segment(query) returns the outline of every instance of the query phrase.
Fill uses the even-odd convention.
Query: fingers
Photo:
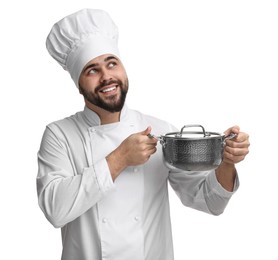
[[[249,151],[246,147],[246,149],[238,149],[226,147],[224,151],[224,158],[229,160],[233,163],[237,163],[243,160],[244,160],[245,156],[249,153]]]
[[[143,131],[141,133],[142,135],[146,135],[146,136],[150,134],[152,129],[150,126],[148,127]]]
[[[240,127],[238,126],[234,126],[228,129],[223,133],[226,135],[228,135],[232,133],[239,134],[240,130]]]
[[[141,140],[147,144],[152,145],[156,145],[158,140],[155,138],[150,138],[149,134],[150,136],[152,129],[150,126],[148,127],[143,131],[137,134],[142,135],[142,139]]]
[[[128,166],[139,165],[149,160],[150,156],[156,152],[157,150],[156,146],[157,144],[157,139],[153,138],[151,138],[148,136],[151,132],[151,127],[147,127],[146,129],[140,132],[131,135],[122,142],[120,146],[120,151],[122,151],[122,157],[125,161]]]
[[[228,140],[225,141],[227,146],[234,147],[234,148],[238,148],[249,147],[250,143],[249,142],[249,135],[245,133],[241,132],[239,133],[238,133],[236,137],[232,139]]]
[[[224,151],[224,161],[231,163],[237,163],[245,159],[245,157],[249,152],[249,148],[250,144],[249,139],[249,135],[245,133],[241,132],[239,132],[237,136],[233,139],[229,140],[226,140],[226,143]],[[228,131],[234,131],[238,128],[237,127],[233,127],[227,130]]]
[[[152,156],[150,155],[153,155],[157,150],[156,146],[152,146],[151,148],[151,146],[145,150],[145,155],[143,157],[147,158],[146,159],[145,161],[150,160],[148,159]]]

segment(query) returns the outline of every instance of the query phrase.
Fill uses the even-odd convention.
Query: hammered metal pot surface
[[[200,140],[194,139],[190,139],[176,138],[164,136],[163,141],[163,151],[164,161],[167,167],[174,170],[179,169],[187,171],[205,171],[214,169],[218,167],[222,161],[224,144],[222,136],[211,138],[201,138]]]

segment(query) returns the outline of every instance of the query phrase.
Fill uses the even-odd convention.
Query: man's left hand
[[[238,135],[232,139],[224,141],[226,142],[226,144],[224,150],[223,158],[223,162],[230,164],[235,164],[245,159],[246,156],[249,152],[249,148],[250,144],[249,139],[249,135],[243,132],[240,132],[240,128],[237,126],[233,126],[224,132],[226,136],[232,133],[234,133]]]

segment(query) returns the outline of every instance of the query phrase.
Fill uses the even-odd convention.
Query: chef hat
[[[85,65],[91,60],[103,54],[111,54],[119,56],[118,45],[117,47],[118,39],[118,30],[112,19],[110,18],[109,14],[104,11],[95,9],[83,9],[66,17],[54,24],[46,40],[46,46],[49,53],[63,68],[69,72],[78,89],[79,87],[79,77]]]

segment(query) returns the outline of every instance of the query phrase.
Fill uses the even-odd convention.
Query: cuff
[[[104,193],[113,188],[114,188],[114,183],[111,176],[110,170],[107,163],[106,159],[103,159],[93,164],[90,168],[93,173],[93,177],[98,185],[100,191]]]

